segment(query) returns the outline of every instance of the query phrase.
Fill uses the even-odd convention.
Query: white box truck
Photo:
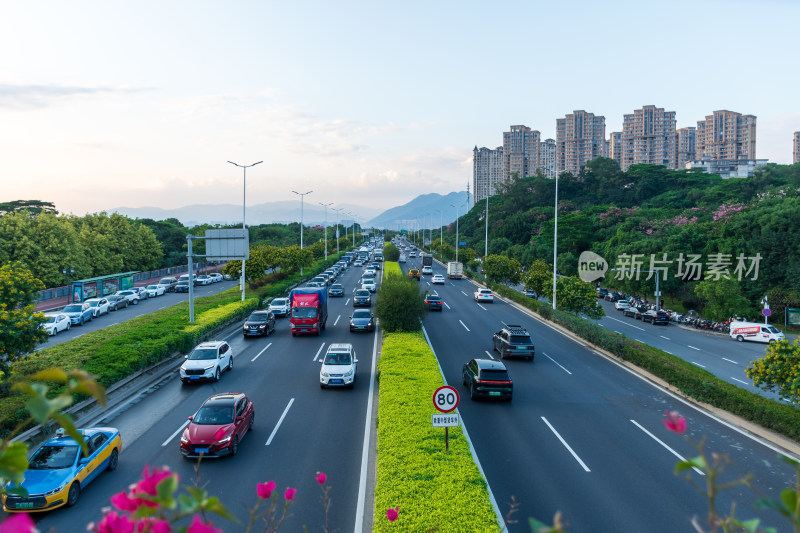
[[[448,278],[453,279],[461,279],[463,275],[463,264],[460,262],[447,262],[447,272]]]
[[[730,337],[740,342],[747,341],[751,341],[767,343],[771,343],[785,339],[785,335],[773,326],[767,324],[748,322],[735,321],[730,323]]]

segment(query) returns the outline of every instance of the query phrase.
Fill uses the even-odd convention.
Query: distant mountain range
[[[421,195],[403,205],[382,212],[378,209],[351,204],[339,205],[347,211],[357,213],[364,218],[373,217],[362,224],[365,226],[398,230],[405,229],[440,227],[440,222],[446,225],[456,219],[456,208],[450,205],[460,205],[459,215],[464,214],[467,196],[467,192],[454,192],[444,196],[434,193]],[[242,205],[224,204],[207,205],[192,205],[171,209],[152,207],[119,207],[108,210],[130,218],[161,220],[172,218],[179,220],[184,226],[190,227],[202,224],[221,225],[240,224],[242,220]],[[280,201],[247,206],[246,221],[248,225],[300,222],[300,209],[297,201]],[[305,205],[303,212],[303,221],[306,226],[323,224],[325,220],[325,211],[321,206]],[[327,213],[328,225],[336,224],[336,213],[329,209]],[[353,220],[340,218],[340,222],[348,224]]]

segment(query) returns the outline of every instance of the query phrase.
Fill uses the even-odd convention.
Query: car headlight
[[[190,442],[185,431],[184,433],[181,437],[181,439],[180,439],[182,444],[187,444]]]
[[[232,433],[221,439],[217,442],[220,444],[224,444],[229,443],[233,435],[233,433]]]
[[[329,375],[327,371],[321,371],[321,375],[324,377],[329,377]]]
[[[49,496],[57,493],[62,491],[66,486],[66,483],[58,487],[44,493],[44,496]]]
[[[344,374],[344,377],[350,377],[354,374],[354,370],[352,368]]]
[[[205,371],[209,370],[213,368],[214,368],[214,366],[216,365],[213,364],[209,365],[205,367],[204,368]]]

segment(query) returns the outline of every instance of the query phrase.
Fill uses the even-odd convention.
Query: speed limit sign
[[[450,386],[443,386],[441,387],[437,388],[433,396],[433,403],[435,408],[439,411],[444,413],[448,413],[454,410],[458,406],[459,400],[459,395],[456,389]]]

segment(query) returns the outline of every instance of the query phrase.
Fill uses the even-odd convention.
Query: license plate
[[[209,451],[209,449],[207,448],[195,448],[195,453],[197,454],[204,453],[202,454],[207,454]]]
[[[199,376],[190,376],[190,379],[199,379]]]
[[[15,505],[15,508],[20,509],[27,509],[34,508],[34,503],[32,502],[20,502]]]
[[[333,379],[332,378],[331,383],[340,384],[343,382],[341,379]]]
[[[491,396],[497,396],[501,395],[501,393],[496,391],[490,391],[489,394]]]

